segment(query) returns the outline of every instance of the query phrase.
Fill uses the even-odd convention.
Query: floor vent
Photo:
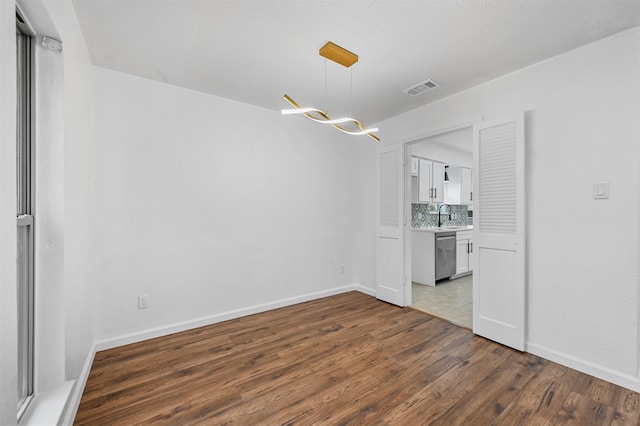
[[[440,86],[440,84],[431,79],[425,81],[414,86],[403,91],[411,96],[417,96],[428,91]]]

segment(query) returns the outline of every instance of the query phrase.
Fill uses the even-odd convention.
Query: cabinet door
[[[411,175],[414,176],[418,176],[419,172],[419,159],[415,157],[411,157]]]
[[[418,203],[418,188],[419,184],[417,176],[411,176],[411,203],[414,204]]]
[[[433,189],[431,184],[432,168],[432,162],[420,159],[419,162],[419,173],[418,180],[419,178],[418,193],[418,202],[422,202],[427,203],[431,202],[432,198]]]
[[[432,185],[433,189],[432,198],[432,202],[436,203],[440,203],[444,202],[444,164],[434,162],[432,168]]]
[[[461,168],[461,204],[464,204],[468,205],[473,204],[473,198],[472,187],[473,189],[472,180],[472,170],[467,168]]]
[[[462,240],[458,240],[456,250],[456,274],[466,273],[469,269],[468,262],[469,258],[468,249],[469,248],[468,243],[469,240],[466,239]]]
[[[461,205],[461,167],[449,166],[447,172],[449,178],[449,182],[444,184],[445,189],[444,190],[445,195],[444,198],[444,203],[451,205]]]

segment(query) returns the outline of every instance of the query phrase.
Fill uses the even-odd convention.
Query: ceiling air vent
[[[425,81],[414,86],[403,91],[411,96],[416,96],[438,87],[440,84],[431,79]]]

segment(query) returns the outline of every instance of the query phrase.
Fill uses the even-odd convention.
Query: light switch
[[[608,199],[609,197],[609,183],[594,183],[593,186],[593,198],[596,199]]]

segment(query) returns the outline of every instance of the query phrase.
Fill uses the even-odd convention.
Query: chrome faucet
[[[443,203],[444,204],[440,204],[438,208],[438,227],[441,227],[442,225],[441,214],[441,210],[442,206],[447,206],[448,208],[448,213],[446,213],[448,216],[448,220],[451,220],[451,206],[447,204]]]

